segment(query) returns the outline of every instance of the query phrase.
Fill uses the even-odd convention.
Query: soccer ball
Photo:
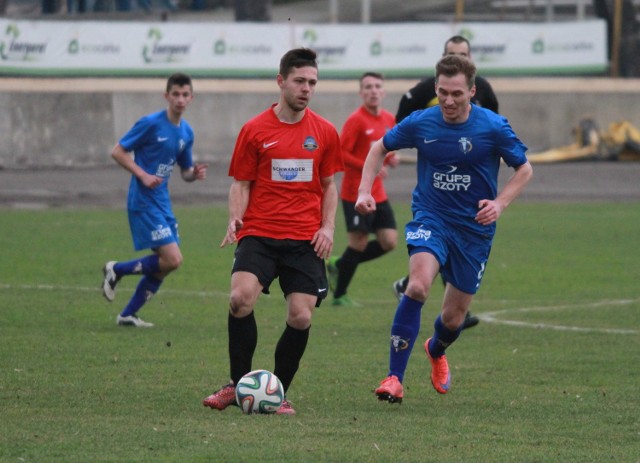
[[[281,382],[276,375],[266,370],[255,370],[244,375],[239,381],[235,388],[236,400],[244,414],[252,414],[256,413],[265,414],[275,413],[280,407],[284,399],[284,390]]]

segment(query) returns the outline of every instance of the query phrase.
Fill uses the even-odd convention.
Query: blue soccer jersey
[[[465,123],[453,124],[445,122],[439,106],[414,112],[382,137],[385,148],[390,151],[409,148],[417,148],[417,184],[413,192],[412,205],[413,212],[432,211],[437,213],[453,225],[491,237],[495,232],[495,222],[487,226],[478,224],[474,219],[478,211],[478,202],[483,199],[494,200],[497,195],[497,181],[501,158],[508,166],[517,167],[526,163],[526,147],[517,137],[506,119],[492,111],[473,105],[468,119]]]
[[[129,210],[138,211],[154,208],[168,215],[172,215],[168,185],[168,181],[176,163],[182,169],[187,169],[193,167],[192,154],[192,148],[194,140],[194,133],[187,121],[183,119],[178,127],[168,120],[166,109],[141,118],[119,141],[120,145],[127,151],[133,151],[135,156],[135,163],[146,172],[165,179],[161,185],[152,189],[146,187],[133,175],[130,183],[127,206]]]

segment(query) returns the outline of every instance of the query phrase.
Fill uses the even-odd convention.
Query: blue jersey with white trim
[[[132,175],[129,189],[127,206],[131,210],[144,210],[150,207],[157,208],[168,215],[172,215],[168,184],[170,176],[176,163],[181,169],[187,169],[193,166],[192,155],[192,150],[194,139],[193,130],[186,120],[181,120],[180,125],[176,126],[168,119],[166,109],[143,117],[137,121],[134,125],[121,139],[118,143],[127,151],[133,151],[135,155],[135,163],[146,172],[164,179],[163,183],[152,189],[145,187],[142,182]]]
[[[487,226],[478,224],[474,219],[478,211],[478,202],[483,199],[496,199],[498,174],[501,158],[509,167],[517,167],[527,162],[526,153],[527,147],[518,139],[507,120],[494,112],[472,104],[469,118],[464,123],[454,124],[445,122],[439,105],[414,112],[389,131],[383,138],[384,147],[390,151],[409,148],[417,148],[417,184],[413,192],[412,207],[414,215],[420,211],[436,212],[451,224],[491,237],[495,232],[495,222]]]

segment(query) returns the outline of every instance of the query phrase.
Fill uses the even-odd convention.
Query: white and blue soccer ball
[[[284,399],[284,390],[281,382],[276,375],[266,370],[255,370],[246,374],[240,379],[235,388],[236,400],[244,414],[268,414],[275,413],[281,406]]]

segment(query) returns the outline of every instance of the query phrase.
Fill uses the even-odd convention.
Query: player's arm
[[[321,258],[326,259],[331,256],[333,245],[333,239],[335,227],[335,219],[338,203],[338,194],[337,189],[333,175],[328,177],[323,177],[321,180],[323,190],[322,203],[322,212],[321,227],[314,235],[311,242],[317,255]]]
[[[478,206],[479,210],[476,216],[475,220],[482,225],[488,225],[498,220],[502,212],[510,205],[512,201],[518,197],[532,177],[533,171],[531,164],[527,162],[515,168],[515,172],[502,189],[497,196],[495,200],[490,200],[486,199],[480,200]]]
[[[376,211],[376,204],[371,194],[371,190],[373,183],[381,168],[386,155],[388,151],[385,147],[381,138],[372,145],[370,149],[364,164],[361,181],[358,191],[358,198],[355,207],[356,211],[362,214],[368,214]]]
[[[181,175],[184,181],[188,182],[192,182],[198,180],[205,180],[206,176],[208,165],[203,163],[199,164],[198,163],[193,166],[189,168],[181,170]]]
[[[225,245],[235,243],[237,239],[236,233],[243,227],[243,217],[248,205],[250,194],[251,181],[240,181],[234,179],[230,189],[228,202],[229,216],[228,227],[224,238],[219,247],[224,247]]]
[[[130,153],[121,145],[118,142],[114,147],[111,153],[112,158],[121,166],[137,178],[148,188],[155,188],[163,182],[163,178],[149,174],[136,164]]]

